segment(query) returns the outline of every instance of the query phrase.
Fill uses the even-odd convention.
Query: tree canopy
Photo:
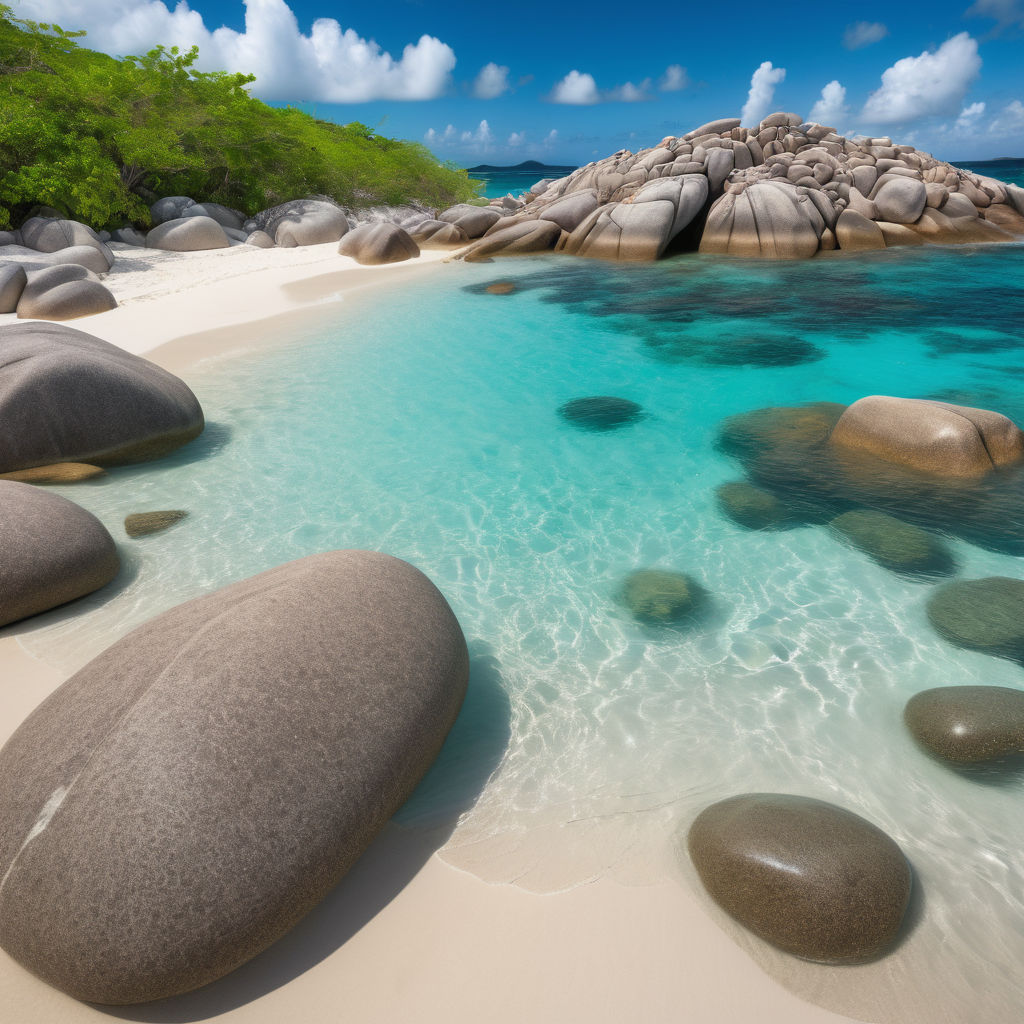
[[[178,194],[221,203],[251,213],[290,199],[322,194],[348,206],[417,201],[437,207],[476,197],[477,187],[462,169],[441,163],[421,144],[384,138],[363,124],[340,125],[315,118],[295,108],[274,108],[248,95],[253,75],[197,71],[198,50],[157,47],[140,57],[115,58],[78,45],[83,33],[65,31],[57,26],[14,18],[10,8],[0,3],[0,228],[18,222],[34,205],[47,205],[95,227],[149,222],[148,207],[157,196]]]

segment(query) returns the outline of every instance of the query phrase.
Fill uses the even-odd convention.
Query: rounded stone
[[[0,478],[39,485],[76,483],[106,475],[106,471],[100,467],[83,463],[62,462],[53,464],[0,474]]]
[[[8,425],[0,434],[0,473],[67,461],[85,461],[103,465],[142,461],[162,456],[198,436],[205,426],[202,411],[193,393],[179,378],[148,361],[83,332],[64,325],[33,323],[0,327],[0,422]]]
[[[145,245],[150,248],[179,252],[202,251],[229,247],[230,241],[222,226],[215,219],[205,216],[181,217],[163,222],[148,233]]]
[[[879,215],[878,219],[898,224],[911,224],[918,220],[924,210],[927,200],[927,191],[923,181],[908,177],[897,177],[885,182],[874,197],[875,206]]]
[[[719,432],[719,445],[725,451],[742,457],[773,449],[805,449],[819,447],[827,441],[833,428],[846,407],[835,403],[813,403],[804,406],[763,408],[729,417],[722,422]]]
[[[927,605],[927,613],[930,623],[943,639],[956,646],[1018,661],[1024,660],[1024,581],[1005,577],[990,577],[981,579],[951,581],[935,591]]]
[[[895,572],[928,575],[947,575],[955,570],[955,561],[947,545],[938,537],[919,527],[882,512],[870,509],[856,509],[842,514],[831,521],[830,526],[880,565]]]
[[[164,510],[129,514],[124,521],[125,530],[128,536],[133,538],[153,534],[167,529],[186,517],[189,512],[182,510]]]
[[[0,263],[0,313],[9,313],[15,311],[22,294],[27,283],[27,276],[24,267],[16,263]]]
[[[769,492],[743,481],[721,484],[715,491],[719,506],[724,515],[737,524],[751,530],[761,530],[777,528],[785,523],[788,518],[788,511],[778,498]]]
[[[380,265],[399,262],[418,257],[421,251],[416,243],[404,229],[393,223],[371,223],[361,225],[347,232],[341,239],[338,250],[339,254],[351,257],[361,264],[368,265]]]
[[[511,281],[499,281],[486,286],[485,291],[487,294],[498,295],[506,295],[511,294],[516,291],[516,284]]]
[[[64,321],[97,314],[116,308],[118,304],[113,294],[100,282],[87,279],[80,279],[65,282],[30,296],[28,285],[17,306],[18,319],[32,319],[56,321]]]
[[[930,754],[955,766],[969,767],[1019,759],[1024,753],[1024,692],[1005,687],[968,685],[933,688],[914,695],[904,709],[904,722],[916,741]]]
[[[349,230],[348,220],[344,212],[334,203],[322,200],[307,199],[290,201],[258,213],[254,219],[255,228],[265,231],[274,241],[276,245],[287,248],[339,241]]]
[[[69,679],[26,720],[0,752],[0,946],[40,978],[81,1000],[109,1004],[139,1003],[185,992],[225,975],[276,941],[329,892],[399,808],[432,763],[458,713],[467,683],[468,655],[462,632],[445,599],[422,573],[403,561],[375,552],[336,551],[301,559],[170,610],[131,632]]]
[[[709,806],[696,818],[686,838],[690,857],[707,892],[723,910],[759,937],[784,951],[808,960],[838,964],[862,963],[878,958],[893,944],[899,933],[912,888],[912,870],[897,844],[884,832],[853,812],[820,800],[784,794],[760,793],[737,796]]]
[[[627,399],[613,396],[592,396],[571,400],[560,407],[558,412],[561,417],[581,429],[592,431],[606,431],[616,429],[635,422],[643,417],[643,410],[641,406]]]
[[[3,480],[0,484],[0,619],[1,626],[56,607],[92,592],[109,583],[118,573],[120,564],[114,543],[108,532],[93,515],[64,498],[26,483]]]
[[[624,580],[618,594],[618,599],[639,621],[651,624],[675,624],[692,617],[705,609],[708,601],[707,591],[688,574],[673,571],[654,569],[643,569],[631,572]]]

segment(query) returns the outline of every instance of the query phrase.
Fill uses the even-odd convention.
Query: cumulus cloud
[[[882,23],[874,22],[859,21],[846,26],[843,37],[843,45],[846,49],[851,50],[862,48],[877,42],[888,35],[888,27]]]
[[[976,102],[962,109],[956,121],[956,128],[963,130],[972,130],[985,111],[986,107],[985,102]]]
[[[1024,4],[1019,0],[977,0],[965,13],[966,15],[993,19],[997,22],[997,31],[1009,27],[1024,27]]]
[[[285,0],[245,0],[245,29],[241,32],[225,27],[209,30],[200,14],[182,0],[171,10],[159,0],[109,0],[102,4],[86,4],[78,0],[20,0],[18,16],[59,24],[66,29],[86,29],[86,45],[116,55],[141,54],[158,44],[186,48],[200,46],[199,68],[247,72],[257,76],[252,92],[267,100],[309,100],[354,104],[378,99],[425,100],[438,97],[446,91],[456,59],[451,47],[429,34],[406,46],[399,59],[330,18],[317,18],[308,35],[301,32],[295,15]]]
[[[514,148],[523,144],[525,140],[525,132],[512,132],[509,136],[507,142],[507,146]]]
[[[863,119],[872,124],[906,124],[927,116],[949,116],[959,111],[969,87],[979,74],[982,63],[975,40],[964,31],[946,41],[934,52],[926,50],[918,56],[902,58],[882,74],[881,87],[869,96],[862,113]]]
[[[774,95],[775,86],[784,80],[786,75],[786,68],[775,68],[771,61],[765,61],[753,73],[746,103],[741,113],[741,121],[746,125],[756,125],[769,113]]]
[[[487,119],[482,119],[475,131],[463,131],[460,136],[460,141],[464,144],[471,144],[478,148],[488,148],[494,140]]]
[[[1003,108],[999,115],[990,125],[990,131],[995,134],[1011,134],[1024,133],[1024,104],[1019,100],[1013,100]]]
[[[659,89],[664,92],[670,92],[684,90],[689,84],[689,79],[686,68],[677,64],[669,66],[659,81]]]
[[[509,70],[508,66],[500,66],[491,61],[481,69],[476,78],[473,85],[473,94],[479,99],[492,99],[501,95],[510,89],[508,78]]]
[[[591,105],[603,102],[638,102],[650,99],[651,78],[647,78],[638,84],[628,82],[607,90],[599,90],[592,75],[572,70],[561,80],[554,87],[549,98],[551,102],[574,105]]]
[[[433,146],[447,144],[451,142],[456,138],[458,134],[453,124],[449,124],[442,132],[438,132],[431,128],[426,132],[424,137],[427,144]]]
[[[848,111],[845,105],[846,89],[838,80],[833,80],[823,87],[820,97],[811,110],[809,117],[811,121],[836,128],[845,121],[848,115]]]

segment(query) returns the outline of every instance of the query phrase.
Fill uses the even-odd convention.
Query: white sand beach
[[[445,863],[435,852],[446,836],[389,826],[327,900],[281,941],[235,973],[192,994],[159,1003],[123,1008],[99,1008],[77,1002],[37,980],[0,952],[0,1018],[20,1024],[45,1024],[119,1018],[144,1021],[335,1022],[540,1022],[765,1022],[820,1024],[850,1020],[802,1001],[768,976],[707,914],[682,881],[630,887],[605,879],[552,895],[534,895],[510,885],[490,885]],[[338,254],[336,242],[304,248],[264,250],[244,247],[180,255],[117,246],[118,263],[104,281],[121,303],[118,309],[70,324],[148,358],[188,379],[188,367],[203,359],[273,341],[275,319],[335,303],[353,289],[394,286],[412,274],[439,273],[447,252],[428,252],[411,262],[367,269]],[[0,630],[0,743],[63,681],[63,672],[29,655],[18,642],[21,623]]]

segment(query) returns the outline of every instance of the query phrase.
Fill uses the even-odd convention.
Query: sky
[[[1024,0],[933,0],[808,7],[736,0],[728,4],[651,4],[647,11],[594,1],[580,6],[523,0],[502,10],[464,1],[397,0],[356,4],[319,0],[7,0],[16,16],[88,31],[82,45],[120,56],[142,53],[156,45],[200,46],[199,67],[255,73],[251,94],[274,104],[291,104],[337,123],[361,121],[387,136],[424,142],[438,158],[465,166],[536,161],[580,165],[625,148],[635,151],[719,117],[740,117],[748,127],[775,110],[791,111],[851,135],[888,136],[951,161],[1024,155]]]

